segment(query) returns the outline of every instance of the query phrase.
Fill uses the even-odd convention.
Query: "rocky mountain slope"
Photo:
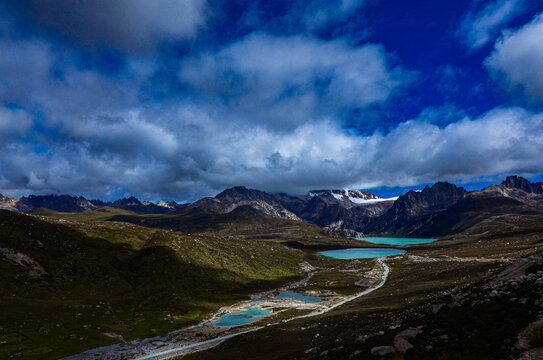
[[[116,208],[142,214],[164,214],[178,209],[185,205],[170,201],[171,202],[160,201],[156,204],[151,202],[143,201],[143,202],[132,196],[132,197],[117,200],[113,202],[105,202],[98,200],[88,200],[82,196],[76,197],[68,195],[48,195],[42,196],[32,195],[18,199],[9,198],[0,194],[0,209],[2,209],[19,212],[28,212],[35,209],[44,208],[56,211],[71,213],[90,211],[106,207]]]
[[[191,208],[204,208],[210,211],[225,213],[241,205],[249,205],[259,209],[269,216],[291,219],[298,219],[318,225],[326,229],[351,234],[390,234],[408,236],[424,236],[435,237],[467,231],[484,231],[484,227],[499,219],[503,226],[512,226],[514,222],[541,216],[543,209],[543,184],[530,182],[518,176],[509,176],[499,185],[494,185],[479,191],[468,192],[464,188],[445,182],[439,182],[420,191],[410,191],[396,198],[384,199],[369,193],[353,190],[314,190],[303,196],[292,196],[285,194],[273,194],[241,187],[232,188],[224,191],[214,198],[206,198],[192,205]],[[178,211],[182,213],[189,208]]]
[[[316,224],[322,227],[334,227],[330,224],[342,224],[350,218],[352,223],[362,216],[370,218],[380,215],[391,206],[395,199],[384,199],[372,194],[355,190],[314,190],[303,196],[293,196],[283,193],[271,194],[263,191],[241,187],[235,187],[223,191],[214,198],[205,198],[175,213],[182,214],[194,208],[201,208],[220,213],[227,213],[242,205],[251,205],[269,216],[293,220],[301,220]]]
[[[222,214],[231,212],[237,208],[243,206],[250,206],[262,213],[270,217],[301,221],[299,217],[281,205],[276,199],[274,195],[261,191],[244,187],[233,187],[222,192],[213,198],[204,198],[190,205],[183,209],[173,212],[173,214],[180,215],[191,213],[195,209],[203,209],[212,212]]]
[[[453,205],[441,211],[435,212],[416,219],[403,229],[407,233],[414,236],[441,236],[461,233],[480,234],[487,232],[511,231],[517,228],[523,228],[527,222],[543,221],[543,183],[531,183],[526,179],[516,176],[510,176],[499,185],[494,185],[478,191],[473,191],[465,194]]]

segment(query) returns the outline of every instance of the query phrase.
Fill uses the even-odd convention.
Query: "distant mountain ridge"
[[[73,213],[96,210],[105,207],[111,207],[130,211],[141,214],[164,214],[179,209],[185,205],[174,202],[168,202],[160,201],[156,204],[151,202],[141,201],[134,197],[120,199],[113,202],[104,202],[100,200],[88,200],[81,196],[77,197],[68,195],[31,195],[17,199],[9,198],[0,194],[0,209],[9,210],[19,212],[26,212],[40,208],[44,208],[61,212]]]
[[[238,210],[246,218],[252,217],[261,219],[266,217],[308,222],[329,230],[351,235],[371,234],[434,237],[466,231],[476,232],[485,230],[482,224],[499,223],[504,227],[507,222],[521,221],[520,217],[534,216],[543,218],[543,182],[533,183],[519,176],[509,176],[499,185],[493,185],[479,191],[468,192],[464,188],[445,182],[438,182],[419,191],[410,191],[396,198],[384,199],[371,193],[354,190],[311,190],[306,195],[294,196],[283,193],[270,193],[240,186],[226,189],[214,197],[207,197],[190,204],[181,205],[174,202],[143,202],[134,197],[117,200],[109,203],[66,195],[30,196],[19,199],[11,199],[0,195],[0,208],[21,212],[25,212],[38,208],[44,208],[64,212],[79,212],[108,207],[126,210],[141,214],[171,214],[185,222],[196,216],[200,219],[235,219]],[[205,214],[233,214],[229,217],[214,217]],[[168,221],[159,222],[164,226],[168,226]]]

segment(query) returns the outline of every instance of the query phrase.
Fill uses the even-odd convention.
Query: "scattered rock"
[[[363,342],[366,340],[367,336],[363,335],[365,336],[360,335],[355,339],[354,343],[358,343]]]
[[[452,303],[447,304],[447,306],[449,309],[453,309],[457,307],[460,307],[461,306],[460,303],[456,302],[452,302]]]
[[[362,352],[359,350],[354,351],[351,355],[350,353],[350,358],[352,358],[356,356]]]
[[[445,305],[446,304],[442,303],[440,304],[436,304],[432,305],[432,313],[435,314],[439,313]]]

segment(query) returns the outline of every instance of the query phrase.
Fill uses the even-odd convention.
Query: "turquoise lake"
[[[336,250],[322,251],[317,254],[322,256],[337,259],[356,259],[375,258],[398,255],[404,254],[406,251],[397,249],[375,248],[351,248],[347,249]]]
[[[262,319],[272,314],[272,311],[255,308],[250,308],[250,309],[230,314],[226,314],[220,317],[213,325],[217,327],[226,327],[243,325],[251,323]]]
[[[300,301],[307,303],[314,303],[321,302],[322,298],[321,297],[311,296],[307,296],[296,292],[290,291],[285,291],[275,296],[275,299],[288,299]]]
[[[378,237],[355,237],[356,240],[361,240],[376,244],[385,245],[408,245],[415,244],[428,243],[436,241],[437,239],[413,238],[400,238]]]

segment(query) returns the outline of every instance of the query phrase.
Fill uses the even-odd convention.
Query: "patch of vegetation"
[[[534,329],[528,334],[527,339],[531,347],[535,348],[543,346],[543,327],[539,327]]]
[[[539,271],[543,271],[543,264],[533,264],[529,266],[525,269],[525,275],[527,275],[538,272]]]
[[[77,221],[105,221],[110,219],[115,216],[125,215],[126,216],[133,216],[138,214],[127,210],[109,207],[104,207],[99,209],[91,211],[86,211],[77,213],[73,213],[63,212],[52,210],[45,208],[39,208],[31,210],[29,213],[33,215],[40,216],[51,217],[61,219]]]

